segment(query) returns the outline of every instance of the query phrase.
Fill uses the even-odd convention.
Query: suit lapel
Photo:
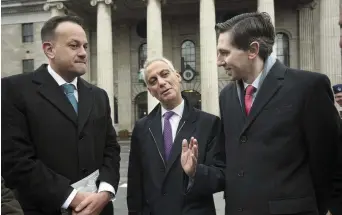
[[[166,164],[164,159],[165,155],[165,151],[163,141],[162,131],[161,118],[161,109],[159,104],[151,113],[150,118],[151,116],[151,121],[149,129],[155,144],[156,144],[157,150],[159,151],[160,155],[161,158],[165,166]]]
[[[69,101],[60,87],[50,74],[48,73],[46,64],[43,65],[37,69],[33,77],[33,82],[38,83],[39,85],[38,89],[38,93],[45,99],[48,101],[54,106],[64,115],[71,121],[76,125],[77,125],[77,115]]]
[[[78,81],[78,94],[79,98],[78,107],[78,131],[79,133],[83,130],[84,126],[87,121],[91,111],[93,104],[93,94],[91,86],[84,82],[83,79],[79,78]]]
[[[253,103],[249,116],[247,117],[247,121],[242,132],[243,133],[251,124],[256,118],[262,110],[265,105],[272,99],[282,86],[286,69],[287,68],[283,65],[277,60],[277,61],[271,69],[263,82],[255,100]]]
[[[189,142],[189,140],[194,133],[196,128],[195,124],[197,117],[198,113],[194,110],[194,108],[190,106],[186,100],[184,99],[186,103],[185,106],[184,112],[182,118],[179,123],[179,124],[173,145],[171,151],[170,157],[168,161],[166,161],[167,165],[165,176],[168,174],[171,168],[175,162],[179,159],[180,159],[180,155],[182,150],[182,143],[183,139],[187,139]]]
[[[233,90],[233,98],[236,100],[235,104],[239,104],[239,107],[234,108],[237,110],[239,109],[244,119],[246,120],[246,115],[244,101],[244,94],[241,89],[241,82],[237,81],[235,81],[235,86]]]

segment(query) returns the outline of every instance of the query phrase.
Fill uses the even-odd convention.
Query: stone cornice
[[[42,4],[28,5],[24,5],[12,7],[2,7],[1,10],[1,14],[3,15],[8,14],[25,13],[36,12],[40,12],[44,11],[43,8],[44,3],[40,3]]]

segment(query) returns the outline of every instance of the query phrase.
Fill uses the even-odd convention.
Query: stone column
[[[275,15],[274,0],[258,0],[258,12],[265,12],[269,14],[270,15],[273,26],[275,27]],[[272,55],[276,57],[276,42],[273,47],[273,50]]]
[[[58,16],[66,15],[65,14],[65,12],[66,8],[64,4],[63,5],[63,0],[49,0],[44,4],[43,9],[46,11],[50,11],[51,13],[51,17]]]
[[[88,42],[87,55],[88,60],[87,61],[87,71],[82,77],[82,78],[90,83],[91,83],[91,50],[90,52],[91,47],[90,43],[91,39],[90,36],[91,38],[91,31],[89,29],[85,29],[86,34]]]
[[[131,120],[132,116],[132,109],[131,86],[131,69],[130,64],[131,66],[130,58],[131,60],[130,49],[131,51],[130,42],[130,28],[126,25],[121,25],[119,29],[119,36],[118,40],[120,41],[118,49],[118,106],[118,110],[120,114],[118,114],[118,118],[119,126],[120,130],[124,129],[131,130],[132,128]]]
[[[200,3],[200,51],[201,69],[200,73],[201,81],[201,92],[202,110],[218,116],[219,116],[218,89],[217,59],[216,44],[216,33],[214,29],[216,22],[215,15],[215,5],[214,0],[201,0]]]
[[[314,71],[314,37],[313,8],[314,10],[317,4],[317,2],[316,1],[312,2],[312,3],[301,6],[299,10],[299,27],[300,49],[300,69],[308,71]]]
[[[321,0],[320,3],[320,65],[320,71],[325,74],[329,77],[332,85],[339,83],[341,83],[342,79],[341,56],[341,51],[339,45],[340,30],[338,25],[339,17],[339,9],[338,5],[340,4],[339,0]]]
[[[118,110],[114,110],[114,93],[113,60],[112,32],[112,18],[111,14],[113,1],[111,0],[91,0],[91,6],[97,6],[97,86],[103,89],[107,92],[111,109],[111,115],[114,125],[114,112]]]
[[[147,0],[147,57],[148,59],[158,57],[162,57],[163,55],[163,49],[162,28],[161,5],[161,0]],[[148,94],[148,112],[151,112],[155,106],[160,102],[149,93]]]

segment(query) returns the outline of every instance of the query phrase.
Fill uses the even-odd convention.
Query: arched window
[[[276,38],[276,51],[277,57],[284,65],[289,66],[290,66],[289,55],[289,38],[286,34],[282,33],[277,33]]]
[[[186,68],[190,67],[194,70],[196,70],[196,60],[195,49],[195,45],[192,41],[188,40],[187,40],[183,42],[181,46],[181,59],[182,65],[181,63],[182,68],[181,68],[183,72]]]
[[[147,98],[147,91],[145,91],[140,93],[135,97],[134,102],[135,100],[135,121],[136,121],[143,117],[147,115],[148,111]]]
[[[139,69],[143,68],[145,62],[147,58],[147,44],[145,43],[143,44],[141,44],[139,48]]]

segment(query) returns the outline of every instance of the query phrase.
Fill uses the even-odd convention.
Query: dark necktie
[[[73,107],[77,115],[78,111],[78,103],[74,94],[75,88],[75,86],[71,84],[63,84],[62,86],[64,90],[64,92],[66,95],[69,101]]]
[[[252,106],[253,100],[253,95],[255,88],[254,86],[250,85],[248,85],[246,89],[244,100],[245,102],[245,110],[248,117],[249,114]]]
[[[169,120],[172,116],[175,113],[171,111],[164,113],[164,129],[163,133],[164,139],[165,157],[166,160],[168,160],[172,147],[173,143],[173,139],[172,132],[171,124]]]

